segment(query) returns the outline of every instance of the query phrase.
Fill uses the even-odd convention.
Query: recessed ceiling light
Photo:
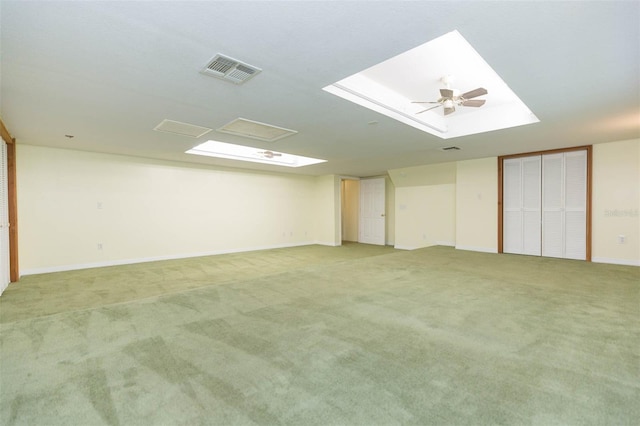
[[[187,151],[185,153],[236,160],[277,165],[289,167],[299,167],[326,162],[325,160],[307,157],[244,146],[209,140]]]

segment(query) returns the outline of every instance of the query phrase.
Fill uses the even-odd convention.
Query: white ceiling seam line
[[[405,123],[422,130],[420,126],[424,126],[441,133],[446,133],[448,130],[446,126],[442,127],[439,127],[433,124],[420,120],[415,117],[404,112],[396,109],[372,98],[362,94],[339,83],[335,83],[324,88],[328,92],[343,98],[345,97],[331,90],[332,88],[336,88],[360,99],[375,105],[377,107],[381,108],[394,114],[396,114],[410,121],[411,123]],[[411,124],[415,122],[418,126]],[[371,108],[375,111],[377,109]]]

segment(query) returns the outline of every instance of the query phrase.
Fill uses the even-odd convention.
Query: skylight
[[[325,160],[307,157],[244,146],[209,140],[187,151],[185,153],[228,159],[276,165],[290,167],[300,167],[325,162]]]
[[[411,126],[444,139],[485,132],[539,122],[538,119],[458,31],[453,31],[323,88],[325,91],[390,117]],[[450,88],[463,93],[482,87],[489,92],[481,98],[487,102],[481,107],[456,106],[454,113],[444,116],[442,106],[426,103],[438,101],[441,96],[440,89],[446,89],[444,78]],[[422,112],[433,105],[437,108]]]

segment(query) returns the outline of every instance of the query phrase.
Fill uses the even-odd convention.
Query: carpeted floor
[[[9,287],[0,299],[0,425],[234,425],[238,424],[341,425],[410,424],[431,425],[522,424],[636,425],[640,416],[640,268],[531,257],[465,252],[442,246],[410,251],[348,243],[342,247],[313,246],[30,276]]]

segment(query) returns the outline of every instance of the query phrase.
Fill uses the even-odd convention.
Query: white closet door
[[[587,151],[573,151],[565,153],[564,201],[565,225],[565,237],[564,258],[586,260],[586,211],[587,189]]]
[[[540,156],[509,159],[503,162],[503,251],[506,253],[540,255]]]
[[[541,255],[541,223],[540,219],[541,211],[541,156],[534,156],[522,158],[523,186],[522,208],[523,214],[523,254],[534,255]]]
[[[521,211],[522,199],[522,181],[521,176],[522,162],[520,158],[504,160],[503,165],[503,252],[508,253],[521,254],[523,249],[522,222],[522,215]]]
[[[586,163],[587,151],[571,151],[563,153],[543,155],[543,225],[542,252],[543,256],[586,260]]]
[[[587,150],[559,153],[507,159],[503,161],[503,252],[509,253],[585,260],[586,255],[587,165]]]
[[[0,295],[4,291],[9,284],[10,280],[9,253],[9,231],[8,208],[8,193],[7,148],[6,143],[2,139],[2,147],[0,155]]]
[[[560,153],[544,155],[542,160],[543,168],[543,190],[542,243],[542,255],[550,257],[564,257],[564,188],[563,169],[564,155]]]

